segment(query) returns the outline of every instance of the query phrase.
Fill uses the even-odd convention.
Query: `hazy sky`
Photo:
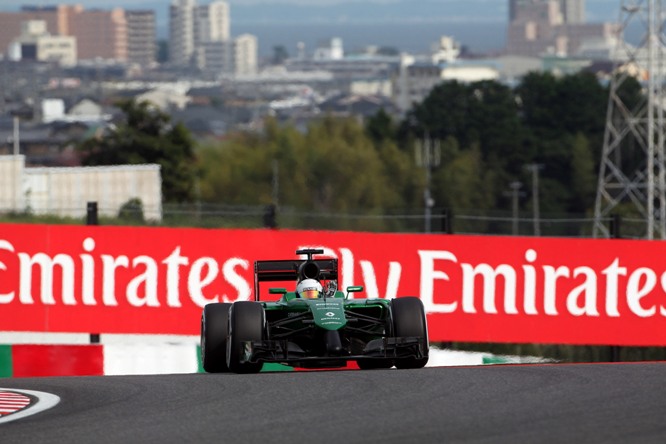
[[[15,10],[23,5],[38,5],[47,6],[61,3],[74,4],[81,4],[87,8],[100,8],[107,9],[113,6],[131,9],[146,8],[152,9],[167,8],[171,0],[114,0],[110,2],[106,0],[74,0],[70,1],[54,0],[0,0],[0,10]],[[398,0],[228,0],[231,6],[237,5],[286,4],[326,5],[352,3],[394,3]],[[456,8],[462,5],[466,5],[465,10],[469,10],[469,5],[478,4],[480,8],[491,6],[507,9],[508,0],[409,0],[416,11],[420,4],[440,4],[452,15],[457,15]],[[621,0],[587,0],[588,21],[608,21],[617,19]],[[210,1],[200,0],[199,3],[209,3]]]

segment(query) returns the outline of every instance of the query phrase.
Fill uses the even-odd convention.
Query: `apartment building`
[[[536,57],[546,54],[560,56],[574,56],[587,41],[603,41],[610,45],[614,40],[619,25],[607,23],[599,23],[589,24],[585,23],[585,0],[509,0],[511,22],[508,27],[506,53],[512,55]]]
[[[257,72],[258,47],[257,38],[246,33],[233,39],[230,34],[230,11],[228,2],[218,0],[208,4],[198,5],[196,0],[172,0],[170,8],[170,61],[173,66],[194,67],[214,75],[226,73],[232,73],[238,75],[251,75]]]
[[[193,62],[195,55],[195,16],[196,0],[173,0],[170,6],[169,39],[169,58],[171,63],[176,66],[190,66]]]
[[[76,64],[77,59],[76,38],[69,36],[52,36],[47,31],[47,25],[45,21],[41,20],[31,20],[21,23],[21,35],[11,43],[9,47],[9,54],[11,60],[17,60],[54,61],[64,66]]]
[[[199,43],[215,41],[226,41],[230,40],[230,25],[229,4],[224,1],[215,1],[209,4],[197,6],[196,11],[195,30],[196,28],[196,42]]]
[[[242,34],[233,40],[233,70],[235,75],[240,76],[250,76],[257,73],[257,62],[258,42],[256,37],[250,34]]]
[[[125,12],[127,23],[127,29],[128,53],[127,57],[129,62],[138,64],[143,67],[149,67],[155,64],[156,58],[156,25],[155,12],[151,10],[127,10]]]
[[[558,0],[560,4],[560,9],[562,16],[563,22],[567,24],[581,24],[586,22],[585,16],[586,0]],[[533,5],[547,2],[549,0],[509,0],[509,23],[511,23],[518,19],[518,17],[521,11]]]
[[[561,0],[561,9],[565,25],[566,24],[571,25],[575,25],[582,24],[586,23],[585,6],[585,0]]]
[[[210,4],[196,6],[194,23],[195,33],[196,60],[195,64],[198,68],[210,73],[216,74],[233,72],[233,59],[232,55],[233,45],[230,39],[230,28],[229,5],[223,1],[216,1]]]
[[[40,20],[46,22],[46,31],[52,36],[70,36],[76,38],[78,59],[94,59],[99,58],[116,60],[122,62],[127,60],[127,25],[124,10],[119,8],[108,10],[86,10],[80,5],[60,5],[56,6],[37,7],[29,6],[24,7],[18,12],[8,12],[0,13],[0,47],[2,51],[21,34],[21,23],[33,20]]]
[[[74,35],[77,39],[79,59],[90,60],[99,58],[121,62],[125,62],[128,58],[127,23],[124,10],[120,8],[109,10],[84,10],[82,6],[72,6],[69,16],[68,30],[67,35]]]
[[[10,44],[21,35],[22,29],[21,30],[22,23],[34,20],[40,20],[46,22],[46,32],[52,35],[59,35],[64,34],[63,23],[65,22],[63,18],[66,8],[62,6],[55,6],[42,8],[30,7],[24,7],[18,12],[0,12],[0,51],[4,53]]]

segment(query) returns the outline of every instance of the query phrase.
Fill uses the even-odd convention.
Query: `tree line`
[[[425,139],[438,144],[437,162],[432,164],[430,187],[435,205],[460,213],[472,210],[505,211],[510,208],[510,183],[523,182],[520,206],[528,211],[534,203],[528,166],[538,166],[540,177],[539,196],[540,210],[545,214],[590,213],[593,207],[610,89],[593,74],[586,72],[563,76],[537,72],[526,75],[515,88],[495,81],[468,83],[445,81],[436,86],[402,118],[395,118],[383,110],[362,122],[358,118],[325,116],[310,123],[305,131],[268,117],[261,132],[233,132],[221,141],[208,141],[197,145],[182,124],[172,124],[169,116],[145,103],[121,102],[126,120],[101,138],[87,140],[79,146],[84,164],[159,163],[162,167],[164,201],[169,202],[190,202],[196,199],[212,203],[252,205],[267,205],[273,203],[311,212],[360,212],[380,215],[401,210],[423,209],[426,172],[416,149]],[[638,82],[624,82],[622,95],[638,104],[643,93]]]

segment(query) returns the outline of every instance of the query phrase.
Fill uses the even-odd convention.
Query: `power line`
[[[617,62],[612,77],[595,206],[595,219],[593,233],[595,237],[611,237],[607,223],[612,215],[620,211],[632,215],[637,215],[645,220],[645,230],[636,236],[651,239],[656,235],[666,240],[666,184],[664,172],[664,147],[665,133],[663,104],[665,99],[664,88],[664,14],[663,0],[623,0],[621,5],[618,50],[615,55]],[[623,93],[623,88],[631,78],[638,78],[647,92],[646,97],[637,104],[631,103]],[[639,25],[646,30],[639,46],[633,46],[624,41],[624,30]]]

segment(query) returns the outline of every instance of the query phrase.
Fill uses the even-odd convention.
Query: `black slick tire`
[[[227,343],[227,366],[231,372],[238,373],[258,373],[262,368],[264,363],[257,363],[241,362],[244,352],[244,343],[247,341],[261,341],[263,337],[265,321],[265,315],[263,307],[260,303],[249,301],[238,301],[233,304],[229,313],[229,337]]]
[[[202,313],[201,324],[201,357],[203,369],[209,373],[214,373],[229,372],[226,362],[226,353],[228,334],[228,322],[229,310],[232,304],[228,303],[210,303],[205,306]]]
[[[424,307],[422,301],[416,297],[402,297],[391,300],[391,309],[395,337],[419,337],[424,339],[424,346],[422,350],[423,356],[418,358],[401,358],[395,360],[395,366],[399,369],[411,369],[424,367],[428,361],[429,351],[426,320]]]

